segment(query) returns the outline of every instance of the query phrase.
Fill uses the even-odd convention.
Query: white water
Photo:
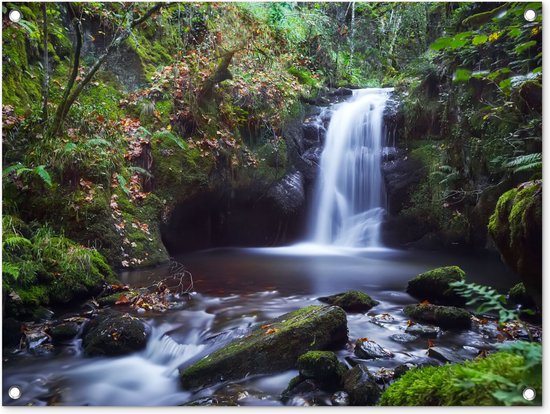
[[[380,228],[384,215],[384,198],[381,171],[381,160],[384,136],[383,113],[392,88],[356,90],[348,101],[335,106],[326,135],[326,142],[320,162],[320,175],[315,192],[312,228],[312,242],[319,244],[350,247],[380,247]]]

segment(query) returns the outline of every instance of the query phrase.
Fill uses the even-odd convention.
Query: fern
[[[16,281],[19,277],[21,268],[14,263],[2,261],[2,273],[11,276]]]
[[[532,153],[534,154],[521,155],[514,158],[506,163],[505,167],[509,168],[513,168],[513,172],[517,173],[519,172],[530,171],[537,172],[542,170],[542,153]]]
[[[153,178],[153,176],[150,172],[143,168],[135,166],[131,166],[127,169],[133,172],[141,174],[144,176],[151,178]]]
[[[112,143],[104,139],[100,138],[93,138],[95,139],[91,139],[85,142],[85,146],[89,147],[94,146],[112,146]]]
[[[155,134],[154,137],[155,138],[163,140],[170,140],[180,147],[180,149],[184,150],[188,149],[186,144],[183,140],[172,133],[168,131],[163,131]]]
[[[473,283],[467,283],[464,281],[455,281],[448,284],[460,295],[469,300],[466,304],[472,306],[477,304],[476,313],[482,314],[490,312],[494,312],[498,313],[500,322],[506,322],[519,319],[519,311],[509,309],[505,306],[507,302],[505,296],[498,293],[495,289],[485,286]]]
[[[117,175],[117,180],[120,186],[127,196],[131,197],[131,194],[127,187],[126,188],[127,182],[127,181],[122,175],[118,174]]]
[[[40,165],[33,170],[35,174],[39,176],[42,179],[44,183],[50,187],[52,187],[52,182],[50,174],[47,172],[44,165]]]
[[[4,235],[2,243],[2,249],[3,251],[7,249],[11,250],[16,249],[23,247],[31,247],[32,245],[31,241],[24,237],[16,235]]]
[[[22,164],[21,163],[17,163],[15,164],[5,168],[2,172],[2,176],[5,177],[9,175],[14,172],[18,175],[24,172],[28,172],[32,171],[31,169],[26,167]]]

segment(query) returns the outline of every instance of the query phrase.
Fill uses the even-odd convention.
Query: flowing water
[[[326,142],[320,162],[320,178],[316,186],[312,228],[313,243],[357,247],[380,246],[380,226],[384,213],[383,185],[380,165],[382,153],[385,142],[383,119],[384,110],[392,88],[356,90],[348,101],[335,106],[326,135]]]
[[[384,208],[380,172],[380,150],[383,145],[382,113],[389,90],[358,90],[348,102],[335,106],[322,163],[322,184],[317,191],[319,204],[314,217],[314,242],[285,248],[261,249],[226,248],[190,253],[177,258],[193,275],[196,293],[182,300],[176,308],[160,314],[148,313],[142,316],[151,329],[151,335],[145,350],[125,356],[88,358],[81,355],[80,338],[41,354],[5,348],[3,356],[3,404],[18,405],[179,405],[208,395],[224,401],[230,398],[242,405],[280,405],[280,394],[297,371],[291,370],[277,374],[253,376],[229,383],[221,383],[196,392],[183,391],[178,380],[178,367],[185,366],[246,333],[252,326],[311,304],[319,304],[318,297],[354,289],[365,291],[381,303],[366,314],[348,314],[349,339],[368,337],[396,354],[394,359],[367,361],[369,368],[392,368],[412,358],[426,356],[425,340],[402,344],[391,340],[390,334],[403,332],[408,323],[401,308],[416,301],[405,293],[406,281],[425,270],[444,265],[459,265],[466,271],[470,281],[492,285],[504,291],[518,280],[507,270],[496,255],[467,256],[452,254],[393,250],[380,247],[378,230]],[[445,331],[436,342],[470,358],[487,344],[482,333],[471,331],[459,332]],[[135,287],[147,286],[166,277],[168,269],[161,267],[156,269],[127,272],[120,275],[121,281]],[[16,401],[9,400],[7,389],[16,384],[22,389],[22,397]],[[347,347],[337,352],[341,360],[354,355]],[[122,312],[135,312],[123,306],[116,306]]]

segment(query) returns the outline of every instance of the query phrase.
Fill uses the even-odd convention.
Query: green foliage
[[[46,304],[67,303],[78,297],[88,296],[101,287],[103,283],[115,281],[114,275],[102,256],[94,249],[86,248],[62,236],[55,234],[50,227],[44,226],[37,227],[33,230],[30,238],[24,237],[21,233],[17,218],[5,215],[3,221],[2,260],[3,288],[8,291],[14,291],[20,299],[12,303],[15,308],[8,308],[13,311],[21,306],[24,308]]]
[[[20,163],[15,164],[5,168],[2,172],[3,179],[9,178],[13,175],[14,180],[19,178],[22,176],[35,176],[40,178],[42,182],[48,186],[48,187],[52,187],[52,180],[50,175],[46,169],[44,165],[40,165],[34,168],[29,168]]]
[[[152,139],[155,140],[159,140],[163,141],[165,140],[169,140],[176,144],[181,150],[186,150],[188,147],[186,143],[180,138],[173,134],[172,132],[168,131],[159,131],[154,134],[153,135]]]
[[[515,309],[510,309],[506,306],[507,302],[505,296],[500,294],[494,289],[490,287],[473,283],[467,283],[463,280],[449,283],[449,284],[455,291],[466,299],[468,299],[467,305],[472,306],[477,304],[476,313],[482,314],[492,312],[496,312],[501,323],[519,319],[519,311]]]
[[[534,153],[532,154],[522,155],[515,157],[506,163],[505,166],[508,168],[512,168],[514,173],[525,172],[523,171],[534,172],[542,172],[542,153]]]
[[[513,346],[484,358],[459,364],[446,365],[439,367],[428,367],[410,370],[390,386],[382,395],[379,405],[386,406],[482,406],[505,405],[541,405],[542,382],[536,378],[542,375],[542,366],[537,365],[536,361],[540,359],[541,348],[540,344],[523,344],[514,348]],[[527,386],[533,387],[537,394],[537,399],[531,402],[525,400],[522,396],[522,390]],[[538,375],[533,378],[528,376],[538,371]],[[529,359],[536,365],[532,368],[528,367],[531,363]],[[526,351],[529,355],[526,359]]]

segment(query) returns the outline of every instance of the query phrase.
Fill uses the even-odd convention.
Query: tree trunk
[[[42,121],[46,122],[48,117],[49,79],[49,63],[48,40],[48,31],[47,8],[47,4],[42,2],[43,26],[43,68],[44,74],[42,88],[43,95],[42,110]]]
[[[112,52],[118,48],[130,35],[132,29],[145,21],[155,12],[168,5],[168,3],[158,3],[147,11],[142,17],[133,20],[126,29],[122,30],[120,34],[115,38],[111,42],[105,51],[90,68],[84,77],[76,86],[73,91],[74,82],[78,74],[78,70],[82,41],[82,37],[80,27],[80,21],[74,25],[77,32],[77,42],[75,48],[75,54],[73,66],[73,72],[70,77],[62,100],[58,107],[50,132],[53,137],[58,134],[70,109],[80,94]]]

